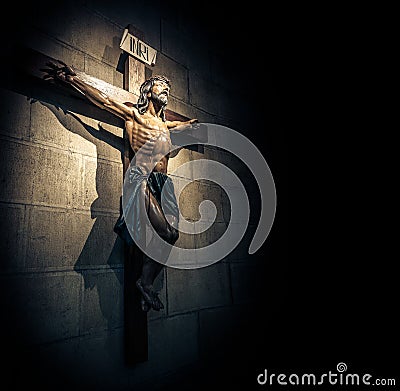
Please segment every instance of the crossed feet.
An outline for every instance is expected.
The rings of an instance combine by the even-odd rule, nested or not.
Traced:
[[[142,295],[141,300],[141,306],[143,311],[147,312],[152,308],[157,311],[159,311],[164,308],[164,306],[160,299],[159,300],[158,294],[154,291],[152,286],[147,286],[143,284],[140,278],[139,278],[136,283],[137,288],[138,288]]]

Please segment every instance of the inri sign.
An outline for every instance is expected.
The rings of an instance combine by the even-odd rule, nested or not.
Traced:
[[[128,29],[125,29],[120,43],[120,48],[133,56],[138,59],[150,65],[155,65],[157,51],[139,39],[128,32]]]

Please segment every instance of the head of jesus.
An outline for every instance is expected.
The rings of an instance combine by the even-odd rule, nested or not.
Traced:
[[[161,76],[157,75],[150,78],[143,83],[140,88],[140,93],[137,105],[138,110],[141,114],[145,113],[149,105],[150,99],[156,105],[162,109],[160,115],[163,121],[165,121],[165,114],[164,110],[167,104],[170,91],[170,81],[165,76]]]

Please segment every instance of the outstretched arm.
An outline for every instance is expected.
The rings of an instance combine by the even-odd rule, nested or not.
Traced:
[[[191,130],[192,126],[188,126],[198,122],[197,118],[186,121],[166,121],[167,126],[170,131],[171,139],[175,138],[175,142],[177,142],[174,147],[174,151],[170,152],[169,157],[171,158],[175,157],[178,153],[183,147],[178,147],[179,141],[184,143],[188,141],[188,136],[181,133],[187,130]]]
[[[47,73],[44,78],[47,79],[59,80],[72,86],[89,99],[92,103],[101,108],[109,111],[125,120],[132,119],[135,109],[113,99],[106,94],[85,82],[80,79],[72,68],[61,61],[58,61],[59,65],[52,62],[47,63],[50,69],[44,70]]]
[[[166,126],[167,124],[168,129],[172,129],[182,125],[189,125],[198,122],[198,120],[196,119],[190,119],[192,120],[184,121],[166,121]]]

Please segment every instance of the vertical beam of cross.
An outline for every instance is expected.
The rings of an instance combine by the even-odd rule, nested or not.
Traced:
[[[125,244],[124,255],[124,314],[125,336],[125,360],[128,365],[133,365],[139,362],[147,361],[148,357],[148,341],[147,318],[147,313],[141,310],[140,297],[140,292],[136,289],[135,284],[140,275],[143,262],[143,254],[137,246],[129,246]],[[140,86],[145,80],[145,65],[132,57],[128,56],[125,63],[124,72],[124,89],[138,95]],[[124,130],[124,150],[123,167],[124,177],[133,155],[126,132]],[[143,33],[129,25],[128,28],[129,32],[143,40],[144,38]]]

